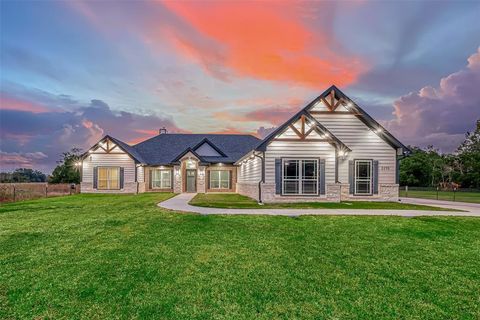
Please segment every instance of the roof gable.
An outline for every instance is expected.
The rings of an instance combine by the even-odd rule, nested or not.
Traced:
[[[321,124],[310,115],[317,113],[342,114],[352,114],[359,118],[362,122],[393,148],[397,149],[401,149],[403,153],[408,153],[411,151],[369,115],[335,86],[333,85],[312,101],[291,118],[265,138],[256,148],[258,150],[264,150],[267,144],[278,135],[286,130],[292,122],[296,121],[302,114],[306,114],[321,126]]]
[[[349,151],[350,149],[332,133],[306,111],[303,109],[299,112],[281,126],[279,127],[266,138],[257,146],[257,150],[265,151],[269,143],[273,141],[310,141],[327,142],[342,150]],[[291,133],[288,138],[282,136],[293,132],[295,137],[291,137]]]
[[[106,135],[93,146],[86,152],[80,157],[84,158],[91,153],[107,153],[105,154],[114,153],[118,153],[122,151],[129,155],[133,160],[140,163],[144,163],[144,161],[140,154],[131,146],[119,140],[108,135]]]
[[[201,156],[214,157],[225,157],[226,155],[208,139],[206,138],[205,138],[194,147],[193,149],[197,154]]]

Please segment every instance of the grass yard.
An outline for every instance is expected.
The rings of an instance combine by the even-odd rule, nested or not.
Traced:
[[[311,209],[386,209],[409,210],[424,210],[447,211],[455,211],[450,209],[421,205],[410,204],[398,202],[380,202],[362,201],[342,202],[338,203],[328,202],[287,203],[280,203],[259,205],[255,200],[245,196],[237,194],[198,194],[191,200],[189,204],[202,207],[223,208],[244,208],[265,209],[280,208]]]
[[[205,216],[170,212],[156,207],[156,203],[172,194],[149,193],[138,195],[78,195],[1,205],[0,210],[0,318],[9,319],[320,319],[480,319],[480,219],[461,217],[424,217],[412,218],[372,216],[303,216],[298,218],[263,216]]]
[[[464,202],[476,203],[480,203],[480,192],[465,192],[461,191],[455,193],[455,201]],[[411,198],[437,199],[437,191],[413,190],[408,190],[408,197]],[[454,195],[453,191],[438,191],[438,199],[441,200],[454,201]],[[400,190],[400,197],[406,197],[407,193],[403,190]]]

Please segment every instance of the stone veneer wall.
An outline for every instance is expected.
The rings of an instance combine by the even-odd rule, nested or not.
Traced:
[[[399,197],[399,186],[400,185],[396,184],[380,183],[378,189],[380,193],[369,196],[356,196],[349,193],[349,184],[341,184],[341,201],[387,201],[394,202],[398,201]]]
[[[199,166],[197,170],[197,184],[196,188],[198,193],[205,193],[206,187],[206,167],[204,166]]]
[[[173,170],[174,176],[174,193],[182,193],[182,179],[181,170],[181,166],[177,165],[175,166],[174,167],[174,172]]]
[[[236,191],[237,193],[254,199],[258,201],[258,197],[259,193],[258,188],[258,183],[237,183],[236,186]]]
[[[332,184],[326,184],[326,200],[332,202],[340,202],[341,196],[341,185],[339,184],[334,184],[336,183]]]
[[[262,201],[266,203],[294,202],[323,202],[321,201],[330,202],[336,202],[340,201],[340,187],[335,184],[326,184],[326,195],[314,196],[283,196],[275,194],[276,187],[275,183],[262,183],[261,187],[262,191]]]
[[[137,193],[137,182],[128,182],[130,183],[125,182],[124,184],[124,188],[119,190],[103,190],[93,189],[93,183],[89,183],[83,182],[81,184],[81,192],[84,193],[115,193],[113,194],[120,193]]]
[[[138,193],[142,193],[146,192],[147,186],[146,182],[139,182],[138,185]]]
[[[356,196],[349,194],[349,184],[336,183],[328,184],[326,186],[326,196],[320,196],[311,197],[307,196],[282,196],[275,194],[275,184],[268,184],[264,183],[261,185],[262,191],[262,201],[266,203],[281,202],[309,202],[322,201],[329,202],[352,201],[398,201],[398,196],[399,188],[398,184],[379,184],[379,194],[368,196]],[[258,196],[251,195],[252,191],[247,190],[244,184],[237,184],[237,192],[244,195],[257,199]],[[257,190],[256,189],[258,195],[258,188]]]

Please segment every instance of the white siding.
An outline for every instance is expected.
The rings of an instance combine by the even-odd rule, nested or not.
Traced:
[[[265,183],[275,183],[275,158],[320,158],[326,160],[326,175],[326,183],[335,183],[335,148],[327,142],[321,142],[303,141],[300,140],[296,141],[287,142],[281,141],[272,141],[267,147],[265,154]]]
[[[261,171],[262,167],[261,159],[256,157],[253,159],[249,159],[244,165],[243,163],[239,166],[237,170],[238,174],[237,183],[258,183],[261,179]]]
[[[87,183],[93,183],[93,167],[108,166],[124,167],[124,183],[131,183],[135,182],[135,163],[133,159],[125,153],[111,153],[109,154],[92,154],[88,156],[83,160],[82,173],[82,182]]]
[[[396,150],[372,131],[354,115],[346,114],[333,114],[327,114],[313,115],[317,120],[329,130],[339,139],[352,150],[345,160],[339,160],[339,180],[343,183],[348,183],[348,160],[359,159],[371,159],[379,161],[379,183],[395,183]]]

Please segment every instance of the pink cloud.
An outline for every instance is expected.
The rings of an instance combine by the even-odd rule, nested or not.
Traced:
[[[0,151],[0,168],[5,169],[14,166],[18,168],[22,167],[31,168],[34,166],[37,161],[45,159],[49,157],[42,152],[18,153],[20,152],[6,152]]]
[[[7,110],[26,111],[36,113],[48,112],[49,110],[44,106],[27,101],[23,100],[19,100],[15,98],[10,97],[3,93],[0,93],[0,109]]]
[[[477,52],[468,58],[468,64],[466,68],[441,79],[438,87],[427,86],[422,88],[417,92],[413,92],[401,97],[394,102],[394,113],[395,119],[388,122],[386,126],[401,139],[408,144],[424,146],[431,144],[439,147],[445,151],[452,151],[463,140],[465,132],[474,127],[475,121],[480,118],[480,97],[479,93],[480,83],[480,47]]]

